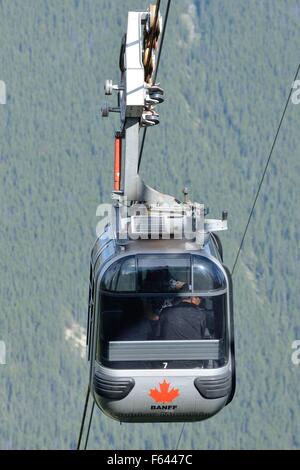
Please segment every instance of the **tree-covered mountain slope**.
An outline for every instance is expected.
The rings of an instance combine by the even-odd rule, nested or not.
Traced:
[[[4,449],[67,449],[76,447],[89,369],[81,351],[86,322],[90,250],[95,237],[97,205],[110,201],[113,163],[113,132],[118,124],[117,119],[101,120],[100,113],[104,79],[111,78],[117,81],[120,40],[125,29],[128,9],[146,9],[147,1],[88,0],[0,0],[0,77],[7,85],[7,105],[0,105],[0,339],[6,342],[8,364],[0,366],[0,447]],[[192,198],[208,205],[212,216],[218,217],[223,209],[229,209],[229,232],[223,235],[226,265],[232,267],[262,171],[269,153],[299,61],[300,39],[300,6],[298,0],[173,0],[159,75],[168,100],[160,107],[161,125],[148,131],[142,169],[146,182],[180,198],[182,188],[188,185]],[[204,449],[223,449],[300,448],[300,367],[291,362],[291,343],[300,337],[299,297],[300,155],[299,127],[300,107],[290,103],[234,278],[237,367],[237,392],[233,403],[210,421],[186,425],[181,442],[181,448]],[[90,447],[104,449],[170,449],[175,447],[181,430],[181,424],[118,425],[97,411],[92,426]]]

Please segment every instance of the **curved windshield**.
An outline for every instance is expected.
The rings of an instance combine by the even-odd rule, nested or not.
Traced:
[[[121,292],[136,292],[136,263],[134,257],[129,257],[131,258],[126,258],[111,265],[105,274],[101,282],[101,289],[106,291]]]
[[[178,256],[172,255],[156,256],[150,255],[123,258],[110,266],[102,278],[100,298],[101,319],[100,326],[100,348],[98,356],[101,362],[108,367],[124,369],[129,368],[213,368],[222,366],[227,362],[228,341],[226,325],[227,306],[226,279],[220,268],[210,259],[200,256],[187,254]]]
[[[208,258],[197,255],[166,255],[162,256],[154,255],[132,257],[124,258],[112,264],[106,272],[101,283],[101,289],[107,291],[118,292],[161,293],[177,293],[185,294],[193,292],[209,292],[226,289],[226,280],[223,272],[215,262]]]
[[[214,290],[226,289],[226,280],[223,271],[211,260],[207,258],[200,256],[193,256],[193,291],[206,291],[210,292]]]
[[[153,292],[154,293],[167,293],[181,290],[185,292],[191,291],[191,260],[189,255],[178,256],[164,256],[160,257],[151,255],[138,257],[137,262],[138,280],[137,291],[145,293]]]

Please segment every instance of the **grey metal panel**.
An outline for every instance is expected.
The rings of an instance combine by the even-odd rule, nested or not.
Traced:
[[[221,340],[200,340],[198,341],[157,341],[135,342],[109,342],[108,347],[108,361],[120,361],[171,360],[217,360],[223,357],[223,345]]]
[[[196,379],[194,383],[200,394],[205,398],[210,399],[214,399],[223,397],[227,396],[231,392],[232,384],[232,374],[228,373],[217,377],[200,377]]]
[[[126,397],[130,392],[134,386],[135,382],[133,378],[113,378],[96,372],[94,376],[94,386],[96,393],[103,397],[113,400],[120,400]]]
[[[106,291],[102,290],[101,292],[107,296],[114,297],[119,296],[128,298],[132,297],[147,298],[151,297],[152,298],[160,298],[163,296],[168,296],[174,298],[183,298],[190,297],[192,293],[192,295],[203,297],[214,297],[223,295],[227,293],[227,289],[211,291],[197,291],[182,293],[178,292],[174,293],[174,292],[165,293],[161,292],[162,293],[148,292],[142,293],[136,292],[132,293],[124,292]]]

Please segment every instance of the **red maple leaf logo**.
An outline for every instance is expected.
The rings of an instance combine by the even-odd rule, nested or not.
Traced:
[[[150,390],[149,395],[158,403],[170,403],[176,399],[180,394],[179,390],[174,388],[170,389],[169,391],[170,386],[170,382],[169,384],[165,379],[162,383],[159,384],[160,390],[156,388]]]

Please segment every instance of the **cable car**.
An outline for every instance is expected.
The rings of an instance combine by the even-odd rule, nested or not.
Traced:
[[[155,37],[157,42],[161,29],[161,18],[156,9],[151,8],[146,12],[129,12],[127,34],[121,48],[121,85],[113,85],[110,80],[105,83],[105,92],[109,95],[114,90],[118,92],[119,109],[104,107],[103,115],[107,116],[111,110],[120,112],[121,130],[115,135],[115,181],[112,212],[104,231],[98,238],[92,251],[91,259],[88,325],[88,358],[90,362],[90,389],[96,403],[106,415],[121,422],[176,422],[199,421],[212,417],[232,401],[235,390],[235,368],[232,282],[230,273],[223,263],[222,245],[216,232],[227,229],[227,213],[224,212],[221,220],[206,219],[208,211],[203,205],[189,201],[188,190],[184,190],[184,202],[154,190],[145,184],[139,175],[140,151],[140,132],[160,121],[155,106],[163,101],[164,91],[152,80],[155,69],[155,48],[151,49],[151,38]],[[154,56],[149,68],[149,54]]]

